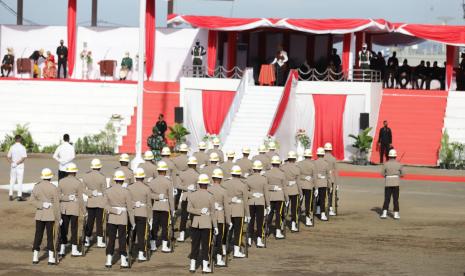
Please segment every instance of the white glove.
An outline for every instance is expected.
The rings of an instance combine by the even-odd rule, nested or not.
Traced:
[[[61,219],[60,218],[59,225],[61,226],[63,224],[63,220]]]
[[[142,207],[141,206],[141,202],[140,201],[136,201],[135,203],[135,207],[138,208]]]
[[[159,194],[158,198],[159,196],[159,200],[163,200],[164,198],[164,194]]]
[[[47,202],[43,202],[42,207],[44,208],[42,209],[46,209],[50,208],[51,204],[52,203]]]
[[[314,194],[315,197],[319,196],[318,195],[318,189],[315,189]]]
[[[178,193],[177,189],[173,189],[173,194],[175,197]]]
[[[188,191],[192,192],[195,191],[195,185],[193,184],[191,184],[187,187]]]
[[[270,214],[271,210],[271,207],[269,206],[267,207],[266,208],[266,215]]]
[[[152,230],[153,219],[149,219],[148,222],[150,230]]]
[[[312,177],[310,176],[306,176],[305,179],[307,181],[311,181]]]
[[[302,201],[304,197],[303,195],[300,195],[299,198],[300,201]]]
[[[131,225],[131,230],[134,231],[136,226],[135,224],[133,225]]]
[[[170,180],[171,180],[171,176],[167,175],[165,177]]]
[[[214,230],[214,234],[215,236],[219,234],[219,231],[217,227],[215,227]]]
[[[93,190],[92,193],[93,197],[97,197],[98,195],[98,191],[97,190]]]
[[[73,194],[71,195],[69,195],[68,198],[70,201],[75,201],[76,200],[76,196]]]
[[[246,216],[245,219],[245,223],[249,223],[251,219],[251,217]]]
[[[122,209],[118,208],[116,208],[116,214],[118,215],[122,214]]]
[[[266,172],[262,170],[260,173],[260,175],[263,175],[261,176],[265,175]]]
[[[229,232],[231,229],[232,231],[233,225],[232,223],[229,223],[229,230],[228,228]]]
[[[208,215],[208,208],[202,208],[201,210],[201,214],[206,215]]]
[[[279,186],[275,185],[273,189],[275,191],[280,191],[281,189]]]
[[[219,203],[215,202],[214,206],[215,204],[215,209],[219,211],[222,211],[223,209],[222,205],[221,207]]]
[[[231,202],[236,203],[238,199],[238,198],[234,196],[233,198],[232,196]]]
[[[246,179],[249,175],[249,173],[245,173],[244,176]]]
[[[289,201],[286,201],[285,204],[286,207],[288,207],[289,203]]]
[[[203,164],[202,164],[198,167],[201,169],[202,169],[207,165]]]

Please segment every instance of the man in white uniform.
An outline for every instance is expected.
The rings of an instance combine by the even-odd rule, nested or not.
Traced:
[[[27,156],[26,148],[21,144],[22,138],[20,135],[15,135],[15,143],[10,148],[7,154],[7,158],[11,166],[10,175],[9,198],[10,201],[14,200],[13,195],[14,184],[18,184],[17,194],[18,196],[18,201],[23,201],[22,194],[22,189],[24,170],[24,162]]]
[[[60,180],[65,177],[67,176],[66,170],[69,163],[70,163],[74,160],[75,156],[75,151],[73,145],[70,144],[70,138],[68,134],[64,134],[63,138],[63,142],[56,150],[53,156],[54,159],[59,162],[58,180]]]

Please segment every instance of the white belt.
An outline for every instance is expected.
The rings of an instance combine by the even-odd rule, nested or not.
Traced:
[[[289,181],[288,184],[288,186],[292,186],[296,184],[296,181]]]
[[[167,202],[169,200],[167,199],[162,199],[157,201],[161,202]]]
[[[252,197],[259,198],[263,197],[263,194],[261,193],[257,193],[259,192],[251,194],[254,196]]]
[[[318,174],[318,178],[321,179],[326,179],[326,176],[324,175]]]
[[[144,207],[147,205],[144,203],[140,203],[139,207],[134,207],[137,208]]]
[[[386,178],[397,178],[400,176],[396,175],[389,175],[391,176],[386,176]]]
[[[111,207],[117,210],[121,210],[122,212],[126,212],[127,210],[127,208],[123,207]]]
[[[307,181],[311,181],[312,177],[313,176],[306,176],[304,179]]]

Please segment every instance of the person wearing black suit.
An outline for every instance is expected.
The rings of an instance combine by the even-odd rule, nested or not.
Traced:
[[[377,147],[380,153],[380,163],[383,163],[383,158],[384,156],[387,161],[388,159],[388,155],[389,151],[392,147],[392,132],[390,128],[388,127],[388,123],[386,120],[383,122],[383,126],[379,131],[379,135],[378,140]]]
[[[65,45],[64,47],[64,41],[62,38],[60,41],[60,46],[57,47],[56,53],[58,57],[58,65],[57,78],[60,78],[60,75],[61,67],[63,67],[63,73],[64,71],[63,77],[66,78],[67,78],[67,67],[68,53],[68,49]]]

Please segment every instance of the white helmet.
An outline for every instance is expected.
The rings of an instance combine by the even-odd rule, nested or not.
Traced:
[[[212,152],[209,157],[209,161],[214,162],[218,162],[220,160],[219,156],[216,152]]]
[[[250,154],[251,150],[249,147],[246,146],[242,148],[242,153],[245,154]]]
[[[198,178],[198,179],[197,183],[200,184],[210,184],[210,180],[207,174],[200,174]]]
[[[325,151],[324,148],[320,147],[317,149],[317,155],[320,156],[324,156],[325,155]]]
[[[102,165],[100,160],[98,159],[93,159],[91,162],[91,169],[98,169],[102,168]]]
[[[397,157],[397,151],[394,149],[390,149],[392,150],[389,150],[388,156],[391,157]]]
[[[277,145],[276,144],[274,141],[271,141],[270,143],[269,141],[268,148],[272,150],[276,150]]]
[[[281,160],[279,156],[278,155],[274,155],[271,159],[271,164],[281,164]]]
[[[118,181],[124,181],[126,178],[124,172],[120,170],[118,170],[114,172],[113,180]]]
[[[328,142],[326,144],[325,142],[324,149],[326,151],[332,151],[332,144]]]
[[[297,153],[294,151],[289,151],[288,154],[288,159],[297,159]]]
[[[134,175],[136,179],[139,178],[145,178],[146,174],[145,176],[145,172],[143,168],[137,168]]]
[[[168,147],[163,147],[161,153],[162,156],[170,156],[171,154],[170,148]]]
[[[263,169],[263,165],[261,161],[259,160],[255,160],[253,163],[252,169],[255,170],[261,170]]]
[[[41,175],[41,179],[45,180],[49,180],[53,178],[54,175],[53,174],[52,170],[48,168],[44,168],[43,170],[42,168]]]
[[[263,153],[267,152],[266,146],[262,144],[262,145],[259,146],[258,151],[259,153]]]
[[[157,170],[160,171],[168,171],[168,166],[166,162],[164,161],[159,161],[157,164]]]
[[[152,151],[146,151],[144,154],[144,160],[149,161],[153,160],[154,159],[154,155]]]
[[[227,150],[226,156],[229,158],[234,158],[235,156],[235,152],[233,150],[229,150],[228,152]]]
[[[240,175],[238,176],[242,175],[242,171],[240,167],[241,166],[235,165],[231,168],[231,175]]]
[[[217,168],[213,170],[212,174],[212,178],[216,178],[223,179],[224,175],[222,169],[218,168]]]
[[[198,144],[198,148],[202,150],[205,150],[207,148],[207,144],[203,141],[202,141]]]
[[[192,156],[188,158],[188,160],[187,164],[190,165],[197,165],[198,163],[198,161],[196,157],[194,156]]]
[[[221,140],[217,137],[216,136],[213,140],[213,145],[215,146],[219,146],[221,142]]]
[[[66,168],[66,172],[69,173],[77,173],[78,171],[77,165],[74,163],[69,163]]]
[[[121,162],[129,162],[130,160],[130,158],[128,154],[124,153],[120,155],[119,160]]]
[[[179,146],[179,151],[182,152],[188,152],[188,148],[187,144],[184,143]]]
[[[312,157],[312,150],[310,149],[305,149],[304,152],[304,157]]]

